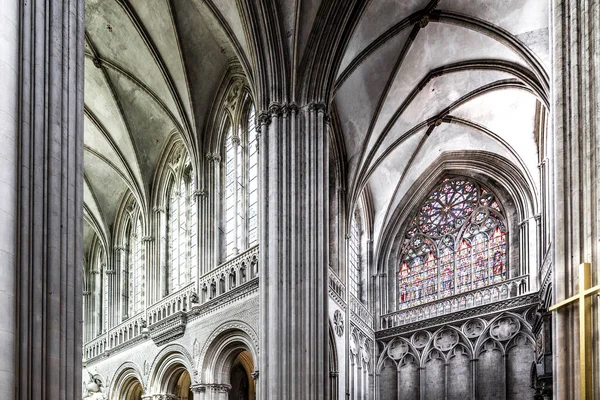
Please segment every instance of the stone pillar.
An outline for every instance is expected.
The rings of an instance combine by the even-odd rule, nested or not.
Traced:
[[[554,227],[553,294],[555,303],[578,292],[578,265],[583,262],[590,262],[592,266],[592,285],[599,284],[598,270],[600,266],[600,238],[599,234],[600,196],[598,181],[600,177],[600,81],[600,0],[552,0],[551,41],[553,48],[552,98],[553,138],[553,157]],[[553,328],[554,352],[554,395],[558,398],[579,398],[579,336],[577,306],[563,308],[554,314]],[[589,349],[596,370],[600,358],[597,323],[596,319],[593,348]],[[593,393],[588,393],[588,398],[600,398],[600,374],[594,372]],[[598,298],[593,296],[593,315],[598,315]]]
[[[260,247],[259,268],[260,280],[260,371],[259,390],[263,399],[315,399],[326,398],[328,394],[328,314],[327,309],[328,245],[329,194],[329,172],[327,112],[323,104],[313,103],[302,107],[273,104],[268,111],[260,113],[260,189],[259,198],[263,199],[259,211]]]
[[[83,136],[83,92],[84,0],[27,1],[3,0],[0,9],[0,168],[0,227],[0,347],[0,397],[8,399],[81,399],[82,315]]]

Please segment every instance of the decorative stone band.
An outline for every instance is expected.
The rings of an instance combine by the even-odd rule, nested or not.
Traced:
[[[219,384],[213,383],[209,384],[205,384],[201,383],[202,384],[196,384],[189,387],[195,393],[207,392],[228,393],[231,389],[231,385],[223,383]]]
[[[171,394],[147,394],[149,395],[144,395],[140,398],[143,400],[179,400],[179,397],[175,395]]]

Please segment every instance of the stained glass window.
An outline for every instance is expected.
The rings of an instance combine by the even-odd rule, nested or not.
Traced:
[[[398,300],[400,308],[410,307],[482,287],[507,279],[506,236],[507,232],[505,219],[500,204],[492,192],[483,186],[467,178],[459,177],[444,180],[440,186],[433,191],[423,204],[412,221],[404,240],[398,272]]]

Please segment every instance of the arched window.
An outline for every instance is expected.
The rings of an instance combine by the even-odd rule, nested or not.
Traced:
[[[121,276],[123,280],[122,301],[122,318],[123,320],[133,316],[143,310],[143,300],[145,285],[145,275],[144,254],[142,242],[142,227],[139,212],[136,207],[131,206],[128,212],[128,219],[125,227],[124,244],[125,253],[122,265]]]
[[[404,240],[398,272],[398,301],[401,309],[482,287],[507,279],[507,268],[506,239],[507,231],[505,218],[498,200],[491,191],[478,183],[465,177],[447,178],[429,196],[422,205],[410,225]]]
[[[167,240],[167,275],[168,293],[172,293],[195,279],[197,274],[196,264],[197,260],[197,216],[195,200],[195,189],[193,175],[193,171],[189,157],[184,157],[184,150],[180,149],[174,156],[170,165],[172,173],[167,192],[166,222],[167,226],[166,232]]]
[[[256,244],[258,240],[258,157],[257,138],[255,126],[255,110],[251,100],[247,97],[240,117],[235,119],[241,121],[237,124],[229,120],[226,125],[226,134],[223,142],[222,155],[222,221],[222,258],[227,259]]]
[[[104,315],[103,308],[105,304],[104,299],[104,289],[105,285],[104,280],[104,267],[106,264],[103,247],[98,246],[95,263],[95,270],[92,272],[95,278],[94,299],[94,314],[95,322],[94,326],[95,330],[94,334],[98,335],[103,332],[104,324]]]
[[[361,244],[361,233],[359,227],[359,223],[357,220],[356,215],[354,215],[351,222],[349,238],[348,257],[349,275],[350,293],[359,300],[360,298],[362,269]]]

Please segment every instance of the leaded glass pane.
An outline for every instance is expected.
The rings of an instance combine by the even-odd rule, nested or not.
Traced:
[[[408,228],[404,241],[398,272],[398,300],[400,308],[409,307],[489,285],[507,279],[506,252],[506,225],[500,204],[494,194],[490,190],[471,180],[461,178],[445,179],[440,186],[436,188],[424,202]]]

